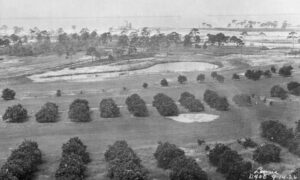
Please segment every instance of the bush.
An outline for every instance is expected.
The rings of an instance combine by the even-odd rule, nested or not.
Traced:
[[[240,78],[241,77],[237,74],[235,72],[232,76],[232,79],[235,80],[239,80]]]
[[[5,180],[32,179],[33,177],[34,172],[37,170],[37,166],[42,163],[42,156],[41,151],[40,151],[36,142],[25,140],[19,147],[11,152],[11,154],[7,160],[1,168],[0,174],[0,178]]]
[[[100,116],[103,118],[113,118],[120,117],[120,112],[119,108],[116,104],[113,99],[109,98],[107,99],[103,99],[100,103]]]
[[[4,115],[2,117],[3,120],[8,120],[8,122],[13,122],[20,123],[26,121],[28,117],[27,112],[28,111],[24,108],[23,108],[21,104],[17,104],[19,105],[15,105],[11,107],[9,107],[7,108]]]
[[[176,145],[165,142],[166,143],[159,142],[159,144],[154,154],[155,159],[157,160],[157,164],[159,168],[168,169],[172,168],[171,167],[171,164],[174,159],[178,157],[184,156],[185,155],[183,150],[179,149]]]
[[[41,123],[56,122],[58,117],[58,106],[54,103],[49,102],[42,106],[42,107],[36,114],[35,113],[36,121]]]
[[[165,87],[168,86],[168,81],[166,79],[162,79],[160,83],[161,85],[161,86]]]
[[[148,88],[148,84],[147,83],[143,83],[143,88],[146,88],[144,89]]]
[[[169,174],[170,180],[208,180],[208,177],[206,172],[202,170],[194,159],[185,157],[186,156],[180,156],[176,158],[171,162],[171,173]]]
[[[168,96],[162,93],[158,93],[158,94],[154,96],[154,100],[152,104],[154,108],[155,106],[156,108],[160,114],[160,115],[165,116],[177,116],[179,113],[178,107],[177,106],[173,100]]]
[[[57,90],[56,93],[56,94],[57,97],[61,97],[62,93],[61,95],[61,90]]]
[[[178,77],[178,82],[181,84],[185,83],[186,81],[187,83],[187,79],[186,76],[180,75]]]
[[[245,139],[238,142],[245,148],[253,148],[258,146],[259,145],[250,138],[245,138]]]
[[[283,146],[287,146],[287,144],[290,140],[294,138],[293,130],[291,129],[289,129],[283,124],[278,121],[268,120],[270,121],[265,121],[261,123],[262,137],[263,137],[273,142],[275,142]]]
[[[278,85],[276,85],[272,87],[270,91],[271,97],[278,97],[283,100],[287,98],[288,97],[287,92],[287,91],[283,89],[283,88]]]
[[[247,107],[252,105],[251,96],[246,94],[238,94],[240,95],[236,95],[233,97],[233,101],[238,105],[243,107],[243,106]]]
[[[226,98],[225,97],[221,97],[214,91],[210,90],[206,90],[204,94],[204,100],[211,108],[215,108],[217,110],[221,111],[225,111],[229,110],[229,104]]]
[[[139,117],[144,117],[148,116],[148,111],[146,105],[146,104],[142,98],[137,94],[134,94],[130,96],[126,99],[126,104],[129,112],[133,114],[134,116]]]
[[[90,109],[88,103],[88,101],[83,99],[77,99],[73,101],[69,107],[69,110],[68,115],[71,120],[71,121],[78,122],[87,122],[91,120],[90,115]]]
[[[280,73],[278,74],[284,77],[288,77],[292,75],[292,71],[293,67],[291,66],[284,66],[280,68],[278,73]]]
[[[15,91],[7,88],[3,90],[2,93],[2,98],[5,100],[13,100],[14,99],[16,94]]]
[[[117,141],[111,146],[109,146],[108,150],[105,152],[104,157],[105,155],[105,160],[109,163],[108,170],[108,177],[112,179],[124,180],[133,179],[147,180],[149,178],[147,177],[148,171],[141,165],[141,161],[139,158],[135,153],[128,145],[126,141]]]
[[[203,74],[199,74],[197,77],[197,81],[199,82],[203,82],[205,79],[205,75]]]
[[[69,141],[62,146],[62,157],[58,168],[55,174],[55,178],[58,180],[74,179],[75,180],[83,179],[85,178],[86,164],[91,161],[89,155],[86,151],[86,147],[78,137],[74,137],[74,138],[69,139]]]
[[[254,160],[262,164],[265,164],[273,162],[280,162],[280,155],[281,149],[275,145],[273,144],[265,144],[260,146],[254,151],[253,156],[253,160]]]

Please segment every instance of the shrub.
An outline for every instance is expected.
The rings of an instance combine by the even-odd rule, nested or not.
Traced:
[[[43,107],[39,110],[40,111],[35,114],[36,120],[37,121],[41,123],[54,122],[56,122],[58,117],[58,106],[54,103],[49,102],[42,106]]]
[[[245,139],[239,142],[244,148],[253,148],[258,146],[259,145],[250,138],[245,138]]]
[[[126,99],[126,104],[128,108],[128,111],[134,115],[135,116],[140,117],[144,117],[148,116],[148,111],[146,105],[146,104],[143,99],[142,100],[138,94],[134,94],[130,96]]]
[[[251,96],[246,94],[238,94],[240,95],[236,95],[233,97],[233,101],[238,105],[241,106],[245,106],[247,107],[252,105]]]
[[[100,103],[100,116],[104,118],[113,118],[120,117],[120,112],[119,108],[116,104],[113,99],[109,98],[107,99],[103,99]]]
[[[287,91],[283,89],[283,88],[278,85],[276,85],[272,87],[270,91],[271,97],[278,97],[283,100],[287,98],[288,97],[287,92]]]
[[[75,180],[83,179],[85,178],[86,164],[91,161],[89,155],[86,151],[86,147],[78,137],[74,137],[74,138],[69,139],[69,141],[62,146],[62,157],[58,168],[55,174],[55,178],[58,180],[74,179]]]
[[[235,72],[232,76],[232,79],[235,80],[239,80],[240,78],[241,77],[237,74]]]
[[[62,97],[60,96],[62,95],[61,90],[57,90],[56,93],[57,98],[58,97]]]
[[[2,98],[5,100],[13,100],[14,99],[16,94],[15,91],[7,88],[3,90],[2,93]]]
[[[210,150],[208,155],[209,161],[212,165],[217,166],[219,163],[221,155],[227,150],[229,150],[231,149],[227,146],[223,144],[216,144],[214,148]]]
[[[253,159],[258,162],[262,164],[266,164],[272,162],[280,162],[280,155],[281,149],[275,145],[273,144],[265,144],[260,146],[254,151],[253,155]]]
[[[87,122],[91,120],[90,115],[90,111],[88,103],[88,101],[83,99],[77,99],[73,101],[69,107],[69,110],[68,115],[71,120],[75,122]]]
[[[225,97],[221,97],[214,91],[210,90],[206,90],[204,94],[204,100],[211,108],[215,108],[217,110],[221,111],[225,111],[229,110],[229,104],[226,98]]]
[[[203,82],[205,79],[205,75],[203,74],[199,74],[197,77],[197,81],[199,82]]]
[[[171,167],[171,163],[175,158],[179,157],[184,156],[184,151],[180,149],[173,144],[168,143],[170,142],[164,142],[166,143],[159,142],[159,144],[154,154],[155,159],[157,160],[157,164],[159,168],[168,169],[172,168]]]
[[[176,158],[171,162],[171,173],[169,174],[170,180],[208,180],[208,177],[206,172],[202,170],[194,159],[185,157],[186,156],[180,156]]]
[[[273,142],[275,142],[281,145],[286,146],[289,140],[294,138],[293,130],[291,129],[289,129],[283,124],[278,121],[268,120],[270,121],[265,121],[261,123],[262,137],[263,137]]]
[[[181,84],[185,83],[186,81],[187,83],[187,77],[182,75],[179,75],[178,78],[178,82]]]
[[[178,107],[177,106],[173,100],[168,96],[162,93],[158,93],[158,94],[154,96],[154,100],[152,104],[154,108],[155,106],[156,108],[160,114],[160,115],[165,116],[177,116],[179,113]]]
[[[8,122],[15,122],[20,123],[26,121],[28,117],[27,112],[28,111],[24,108],[23,108],[21,104],[17,104],[19,105],[15,105],[11,107],[9,107],[7,108],[4,115],[2,117],[3,120],[8,120]]]
[[[288,77],[291,76],[293,67],[291,66],[284,66],[280,68],[278,73],[280,73],[278,74],[284,77]]]
[[[11,154],[7,160],[1,168],[0,174],[0,178],[3,179],[9,180],[28,179],[32,179],[33,175],[33,173],[37,170],[37,166],[42,163],[42,156],[41,151],[40,151],[36,142],[26,140],[20,144],[18,148],[12,151]]]
[[[148,84],[147,83],[143,83],[143,88],[146,88],[144,89],[148,88]]]
[[[161,86],[165,87],[168,86],[168,81],[166,79],[162,79],[160,83],[161,85]]]

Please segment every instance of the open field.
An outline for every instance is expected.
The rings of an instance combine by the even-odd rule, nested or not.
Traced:
[[[38,142],[39,146],[43,153],[44,162],[39,168],[36,179],[45,180],[53,179],[61,156],[61,145],[71,137],[78,136],[86,144],[91,155],[92,162],[88,166],[88,180],[94,180],[105,179],[106,165],[103,155],[108,146],[117,140],[126,140],[134,149],[142,159],[142,163],[150,170],[150,177],[161,180],[168,179],[168,172],[156,167],[156,161],[153,156],[158,141],[168,141],[184,148],[187,154],[197,159],[200,165],[210,176],[214,180],[223,180],[223,176],[215,172],[215,168],[209,165],[204,148],[196,145],[198,138],[205,139],[210,146],[217,142],[223,142],[231,144],[232,148],[237,150],[246,158],[251,159],[251,150],[246,150],[235,143],[237,138],[252,137],[258,142],[263,142],[259,135],[259,126],[262,121],[273,119],[279,120],[293,128],[300,115],[299,109],[300,101],[292,100],[276,101],[272,107],[264,103],[256,97],[263,96],[270,97],[270,88],[274,85],[279,84],[285,86],[287,82],[294,80],[300,81],[299,69],[295,59],[282,56],[275,58],[277,52],[272,51],[260,52],[255,49],[244,51],[244,55],[238,55],[216,56],[212,55],[216,49],[210,49],[204,56],[202,50],[194,52],[184,51],[174,51],[172,55],[167,56],[164,60],[168,62],[203,62],[218,66],[217,72],[225,76],[225,83],[219,83],[210,77],[211,69],[200,71],[174,72],[135,73],[92,81],[80,81],[64,80],[49,82],[34,82],[26,77],[27,73],[34,74],[40,74],[69,67],[75,63],[71,60],[64,60],[52,56],[53,61],[42,57],[35,58],[31,61],[21,60],[24,64],[17,64],[25,70],[15,73],[15,70],[1,69],[0,73],[5,74],[1,84],[2,89],[8,87],[17,91],[16,100],[8,101],[0,100],[0,114],[3,114],[8,106],[20,103],[28,110],[30,117],[28,121],[19,124],[0,122],[0,164],[3,164],[12,149],[16,147],[23,139],[30,139]],[[216,111],[205,104],[205,113],[220,117],[210,122],[194,123],[182,123],[160,116],[152,105],[153,96],[159,93],[164,93],[178,101],[181,93],[187,91],[193,94],[203,102],[203,94],[206,89],[211,89],[228,98],[231,109],[227,112]],[[293,77],[285,78],[276,75],[271,78],[254,81],[243,78],[237,81],[231,80],[232,73],[243,73],[250,66],[258,66],[262,69],[268,69],[271,64],[277,64],[279,60],[283,63],[293,64],[295,71]],[[71,102],[77,98],[87,99],[91,108],[92,121],[87,123],[73,123],[68,118],[68,109]],[[35,121],[34,115],[45,102],[54,102],[59,106],[60,118],[59,122],[48,124],[40,124]],[[126,97],[134,93],[138,94],[146,101],[150,114],[148,118],[138,118],[130,115],[125,104]],[[121,117],[110,119],[99,118],[99,104],[102,98],[112,97],[121,108]],[[268,166],[285,173],[294,169],[296,165],[300,166],[300,159],[284,150],[282,154],[283,162],[279,164],[272,164]],[[232,100],[233,95],[242,94],[255,94],[253,107],[238,107]],[[182,85],[177,82],[177,77],[180,73],[188,77],[188,82]],[[196,78],[199,73],[204,73],[207,79],[202,83],[196,82]],[[165,77],[169,82],[169,87],[161,87],[159,83]],[[258,57],[265,58],[270,56],[266,64],[254,64],[260,62]],[[229,50],[223,48],[219,53],[231,51],[241,51],[237,48]],[[56,97],[55,93],[59,88],[62,92],[62,97]],[[144,81],[150,85],[147,89],[141,88]],[[180,107],[180,113],[187,113],[186,109]],[[79,59],[84,56],[80,54],[73,59]],[[44,63],[38,64],[38,60],[43,63],[49,61],[48,65]]]

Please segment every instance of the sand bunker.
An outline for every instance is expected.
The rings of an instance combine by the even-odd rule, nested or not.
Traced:
[[[209,122],[213,121],[218,118],[220,117],[217,115],[203,113],[199,113],[197,114],[180,114],[179,116],[175,116],[169,117],[173,120],[180,122],[186,123],[201,122]]]

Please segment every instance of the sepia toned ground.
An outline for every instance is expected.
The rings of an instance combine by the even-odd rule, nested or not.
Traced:
[[[87,179],[92,180],[105,179],[106,165],[103,155],[108,145],[112,144],[117,140],[126,140],[140,156],[145,167],[149,169],[151,178],[160,179],[168,179],[168,172],[156,167],[156,162],[153,156],[158,141],[168,141],[184,148],[187,154],[197,159],[201,167],[208,172],[212,180],[223,180],[222,175],[216,173],[214,168],[209,164],[203,147],[196,146],[197,139],[205,139],[209,145],[219,142],[227,143],[244,155],[245,158],[251,159],[251,150],[245,150],[235,143],[237,138],[251,137],[260,142],[264,142],[259,136],[259,126],[261,121],[273,119],[279,120],[293,128],[300,115],[299,109],[300,101],[296,98],[284,101],[277,100],[272,107],[259,100],[259,96],[265,96],[269,98],[269,91],[272,86],[278,84],[284,86],[292,80],[300,81],[299,69],[294,61],[295,72],[292,78],[282,78],[277,75],[269,79],[262,79],[258,81],[253,81],[243,78],[237,81],[231,80],[232,74],[244,72],[249,66],[246,60],[251,59],[251,55],[264,53],[249,49],[249,54],[238,57],[211,56],[217,50],[211,49],[204,57],[196,54],[203,54],[202,50],[188,52],[173,51],[174,55],[167,56],[169,60],[187,59],[193,61],[217,63],[221,62],[222,66],[218,73],[224,75],[226,79],[224,83],[218,83],[210,77],[210,71],[203,72],[206,76],[205,82],[201,83],[196,82],[196,77],[201,72],[187,72],[181,73],[171,72],[163,73],[126,75],[116,78],[111,78],[100,81],[90,82],[60,81],[40,83],[31,82],[21,71],[16,78],[1,80],[1,88],[9,87],[17,92],[16,100],[10,101],[0,100],[0,114],[3,114],[8,106],[20,103],[28,110],[30,117],[27,122],[17,124],[0,122],[0,165],[4,162],[12,150],[25,139],[30,139],[38,142],[39,146],[43,153],[44,162],[39,168],[36,179],[47,180],[53,179],[61,157],[61,146],[70,138],[76,136],[80,137],[90,152],[92,161],[88,166]],[[210,122],[196,123],[182,123],[160,116],[152,105],[153,96],[159,93],[164,93],[178,101],[181,93],[187,91],[193,94],[203,102],[203,94],[206,89],[211,89],[227,97],[231,105],[229,112],[221,112],[210,109],[205,103],[205,113],[220,116],[215,120]],[[75,98],[83,98],[88,100],[91,108],[92,121],[87,123],[72,123],[68,118],[68,106]],[[138,94],[147,102],[150,113],[149,117],[143,118],[137,118],[130,115],[125,104],[126,97],[134,93]],[[41,124],[35,121],[34,115],[45,102],[54,102],[59,106],[60,114],[60,119],[57,123]],[[40,62],[47,61],[42,57],[38,57],[27,64],[20,64],[23,68],[34,67],[32,71],[41,73],[51,70],[58,70],[69,66],[75,62],[70,60],[56,59],[47,67],[42,64],[38,65],[38,59]],[[100,99],[112,97],[120,107],[122,116],[118,118],[108,119],[100,118],[99,109]],[[286,172],[293,169],[295,165],[299,164],[300,160],[284,150],[282,154],[283,163],[267,165],[281,172]],[[232,102],[232,96],[243,93],[255,95],[253,107],[239,107]],[[180,73],[187,76],[188,83],[181,85],[177,82],[177,77]],[[164,77],[170,81],[169,87],[161,87],[159,83]],[[55,93],[59,88],[62,92],[62,97],[55,97]],[[149,84],[149,88],[143,89],[141,85],[145,82]],[[13,77],[17,74],[6,72],[7,77]],[[263,70],[269,68],[269,63],[259,68]],[[188,111],[180,107],[181,114]],[[227,52],[222,48],[221,52]],[[78,59],[85,55],[81,54]]]

